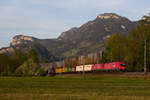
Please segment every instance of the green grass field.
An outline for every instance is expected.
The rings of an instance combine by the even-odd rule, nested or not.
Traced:
[[[58,76],[54,77],[0,77],[0,100],[150,100],[150,79],[143,80],[145,79],[141,78],[122,78],[116,77],[118,78],[112,77],[105,77],[105,78],[94,76],[96,77],[92,77],[90,76],[85,78],[81,77]]]

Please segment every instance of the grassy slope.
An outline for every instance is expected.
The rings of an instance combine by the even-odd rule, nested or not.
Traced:
[[[88,77],[84,78],[80,77],[71,77],[73,78],[66,76],[67,77],[57,76],[55,77],[18,77],[0,77],[0,100],[101,100],[105,99],[114,100],[132,100],[130,99],[137,100],[146,100],[150,99],[150,80],[145,80],[141,78],[113,78],[107,77],[103,78],[99,77]]]

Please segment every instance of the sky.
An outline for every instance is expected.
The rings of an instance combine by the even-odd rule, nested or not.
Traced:
[[[43,39],[52,38],[56,38],[63,32],[73,27],[79,27],[83,24],[91,20],[94,20],[99,14],[106,13],[115,13],[122,16],[126,17],[133,21],[134,21],[138,20],[142,18],[142,16],[147,15],[150,13],[150,0],[0,0],[0,48],[9,46],[10,43],[12,39],[15,35],[24,35],[33,36],[37,38]]]

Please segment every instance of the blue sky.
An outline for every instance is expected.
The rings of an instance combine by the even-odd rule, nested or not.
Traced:
[[[3,47],[9,46],[9,44],[14,36],[20,34],[32,36],[43,39],[44,38],[54,38],[58,37],[61,33],[73,27],[78,27],[90,20],[92,20],[96,18],[98,14],[105,13],[109,13],[111,12],[116,13],[122,16],[128,17],[131,20],[136,20],[140,19],[143,15],[147,15],[150,11],[150,0],[0,0],[0,48]]]

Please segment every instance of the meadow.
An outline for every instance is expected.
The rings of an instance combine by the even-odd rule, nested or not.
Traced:
[[[80,76],[76,76],[70,77],[72,76],[65,76],[61,75],[63,76],[47,77],[0,77],[0,100],[150,100],[150,79],[139,78],[127,77],[109,77],[89,76],[84,77]]]

